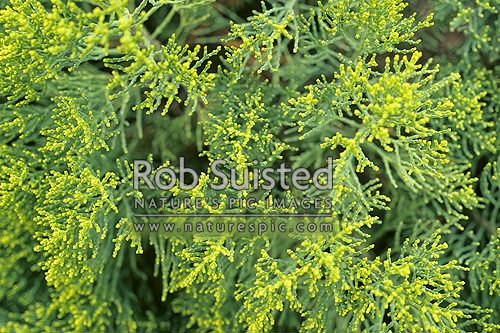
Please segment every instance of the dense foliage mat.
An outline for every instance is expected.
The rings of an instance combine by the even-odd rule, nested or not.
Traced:
[[[271,1],[189,0],[0,0],[0,332],[500,332],[500,169],[498,132],[500,28],[499,0],[275,0]],[[231,169],[244,170],[258,160],[261,166],[275,166],[282,162],[310,169],[322,167],[329,156],[333,158],[333,186],[330,190],[273,188],[259,191],[260,198],[329,198],[333,231],[304,237],[252,236],[187,237],[137,232],[133,225],[149,218],[136,215],[132,201],[143,194],[132,186],[133,160],[148,159],[157,168],[164,164],[177,167],[181,156],[202,174],[195,189],[150,190],[149,195],[195,197],[253,195],[250,190],[212,190],[209,164],[223,159]],[[227,208],[205,206],[196,212],[225,213]],[[260,204],[256,212],[272,213]],[[279,211],[293,214],[294,206]],[[196,208],[183,207],[183,212],[193,212]]]

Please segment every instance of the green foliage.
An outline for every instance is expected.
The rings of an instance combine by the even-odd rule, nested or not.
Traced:
[[[446,0],[405,2],[401,0],[317,1],[150,0],[134,1],[115,0],[82,1],[0,0],[0,272],[0,332],[500,332],[500,175],[498,107],[499,1]],[[330,199],[332,209],[317,208],[333,226],[332,232],[314,236],[178,237],[134,231],[134,223],[154,222],[135,213],[132,200],[145,195],[132,189],[132,160],[143,159],[176,167],[180,156],[202,173],[195,189],[151,190],[148,194],[169,197],[257,197],[256,213],[297,212],[295,208],[268,209],[263,203],[271,198]],[[238,171],[253,166],[272,167],[281,163],[310,169],[324,167],[327,157],[333,158],[333,189],[215,190],[209,188],[213,178],[206,165],[221,158]],[[181,212],[240,213],[246,209],[213,208],[204,200],[202,209],[183,206]]]

